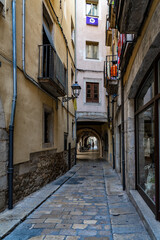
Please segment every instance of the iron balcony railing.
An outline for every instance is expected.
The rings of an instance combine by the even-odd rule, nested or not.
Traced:
[[[118,56],[116,55],[108,55],[107,57],[106,55],[106,60],[104,64],[104,74],[105,84],[104,84],[106,88],[109,95],[113,95],[117,93],[118,89],[119,72],[118,60]]]
[[[56,52],[54,48],[49,44],[45,44],[43,45],[39,45],[39,58],[38,75],[38,79],[48,79],[52,81],[55,81],[59,83],[65,88],[66,88],[66,70],[64,66]]]
[[[118,42],[118,56],[120,69],[123,64],[124,61],[125,63],[125,64],[129,62],[128,59],[126,62],[126,58],[127,59],[129,58],[131,54],[129,53],[131,52],[133,48],[134,34],[120,34]]]
[[[106,75],[106,79],[117,80],[119,77],[118,62],[118,56],[116,55],[109,55],[107,56],[106,57],[106,71],[105,69]]]

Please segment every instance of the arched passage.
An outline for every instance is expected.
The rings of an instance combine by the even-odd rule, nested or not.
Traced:
[[[6,130],[5,117],[5,116],[1,99],[0,97],[0,182],[4,184],[1,184],[0,187],[0,210],[4,209],[6,206],[6,200],[7,182],[7,169],[8,151],[8,134]]]
[[[79,151],[84,150],[84,151],[86,150],[90,150],[88,149],[94,150],[93,147],[93,143],[94,141],[94,146],[96,142],[97,149],[96,149],[98,152],[99,153],[98,156],[99,157],[101,158],[102,156],[102,140],[100,136],[97,131],[91,128],[82,128],[77,130],[77,135],[78,149]]]

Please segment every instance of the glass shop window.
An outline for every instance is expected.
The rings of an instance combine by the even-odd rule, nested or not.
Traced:
[[[154,116],[154,106],[150,106],[149,108],[138,115],[138,147],[138,170],[139,168],[138,175],[138,183],[139,185],[152,201],[155,202],[155,175],[154,150],[154,121],[155,123]]]
[[[151,100],[154,96],[154,73],[152,70],[144,84],[143,85],[143,86],[140,92],[137,97],[136,106],[137,110]]]
[[[135,103],[136,103],[136,110],[135,114],[136,118],[136,143],[137,155],[136,159],[137,165],[137,189],[148,205],[155,214],[156,215],[156,219],[160,221],[160,167],[160,105],[160,59],[158,58],[152,64],[150,73],[141,86],[137,95]]]

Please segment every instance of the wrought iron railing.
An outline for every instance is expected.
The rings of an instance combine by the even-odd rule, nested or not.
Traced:
[[[118,62],[118,56],[116,55],[110,55],[106,56],[106,79],[117,80],[119,77]]]
[[[116,55],[108,55],[110,56],[106,56],[106,62],[104,64],[104,72],[105,84],[104,84],[106,88],[109,95],[113,95],[117,93],[118,89],[119,72],[118,60],[118,56]]]
[[[130,50],[132,49],[133,45],[134,38],[134,34],[120,34],[120,36],[118,42],[118,51],[119,63],[120,67],[124,59],[125,60],[126,60],[126,56],[129,55],[130,55]],[[127,62],[129,62],[128,60]]]
[[[38,74],[38,78],[41,79],[49,79],[53,81],[59,80],[57,81],[61,84],[62,84],[63,87],[66,88],[66,71],[64,66],[62,62],[56,52],[54,48],[49,44],[45,44],[43,45],[39,45],[39,57]]]

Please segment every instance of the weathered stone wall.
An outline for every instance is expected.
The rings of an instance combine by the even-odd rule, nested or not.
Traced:
[[[135,189],[135,177],[136,179],[135,170],[135,132],[134,99],[137,93],[139,87],[143,80],[146,73],[150,67],[156,57],[160,51],[160,34],[159,30],[160,22],[159,14],[160,10],[160,3],[158,3],[155,10],[154,10],[153,14],[150,13],[148,18],[149,22],[146,26],[146,30],[141,32],[144,34],[140,36],[138,40],[132,55],[131,59],[133,63],[131,67],[130,72],[126,70],[126,81],[124,92],[124,106],[125,112],[124,116],[125,138],[125,162],[126,184],[126,190]],[[133,61],[132,57],[135,57],[134,61]],[[127,72],[129,73],[127,79]],[[136,51],[137,48],[137,53]]]
[[[68,151],[57,153],[53,150],[49,151],[46,151],[35,153],[30,154],[30,161],[25,163],[18,164],[14,166],[14,174],[13,191],[13,195],[14,203],[22,199],[26,196],[39,189],[51,181],[62,175],[66,172],[68,171]],[[74,165],[74,161],[73,154],[71,154],[72,163],[72,167]],[[72,149],[72,153],[76,150]]]
[[[0,98],[0,211],[4,209],[6,204],[6,200],[7,184],[7,169],[8,151],[8,134],[5,128],[5,119],[3,110],[1,100]]]
[[[126,183],[126,188],[128,192],[131,189],[135,189],[135,131],[134,112],[134,99],[127,99],[126,97],[124,105],[125,109],[124,123],[125,141],[125,165]]]
[[[75,164],[75,148],[71,149],[71,166],[72,168]]]

